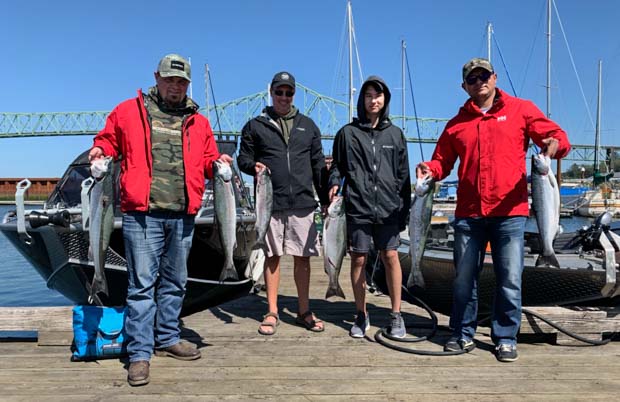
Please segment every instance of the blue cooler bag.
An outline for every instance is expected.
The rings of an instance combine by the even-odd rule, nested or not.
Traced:
[[[123,327],[126,311],[126,307],[107,307],[88,305],[78,305],[73,308],[73,323],[74,341],[72,347],[72,360],[76,361],[85,360],[94,360],[102,358],[117,358],[127,355],[126,343],[127,343]]]

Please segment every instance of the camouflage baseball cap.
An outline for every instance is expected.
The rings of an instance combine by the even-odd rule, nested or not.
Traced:
[[[168,54],[161,59],[159,63],[157,71],[161,77],[171,77],[175,76],[183,78],[191,82],[191,68],[189,62],[183,57],[177,54]]]
[[[482,68],[492,73],[494,72],[493,66],[491,64],[487,59],[481,58],[473,58],[464,65],[462,69],[462,73],[463,81],[475,68]]]

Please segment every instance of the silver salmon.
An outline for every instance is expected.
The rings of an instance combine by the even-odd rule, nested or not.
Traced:
[[[108,157],[94,161],[92,170],[98,177],[94,177],[95,181],[90,190],[89,201],[89,249],[94,265],[94,274],[90,292],[89,303],[99,299],[97,293],[102,293],[108,296],[108,286],[105,274],[105,256],[109,245],[109,241],[114,227],[114,206],[115,198],[114,171],[114,163],[112,157]]]
[[[344,299],[345,295],[339,283],[339,276],[346,249],[346,220],[344,202],[343,197],[336,197],[329,205],[323,228],[323,240],[324,268],[329,278],[329,284],[325,297],[338,296]]]
[[[414,197],[410,211],[409,231],[411,268],[407,282],[408,289],[414,286],[425,288],[425,283],[421,268],[421,263],[431,222],[432,207],[435,188],[435,183],[431,176],[427,176],[422,178],[417,178],[415,186]]]
[[[224,264],[219,279],[221,281],[228,279],[238,280],[238,275],[234,263],[233,256],[236,245],[236,208],[235,197],[232,179],[234,175],[229,164],[217,161],[215,161],[213,166],[214,178],[214,184],[213,189],[214,193],[215,213],[222,250],[224,257]]]
[[[256,201],[255,205],[256,221],[255,225],[256,229],[256,240],[254,248],[261,247],[265,245],[265,236],[269,228],[272,211],[273,199],[273,189],[269,170],[265,168],[258,173],[256,177],[256,193],[255,197]]]
[[[537,267],[542,266],[560,267],[553,248],[553,242],[559,231],[559,219],[560,199],[559,188],[554,174],[551,168],[551,161],[549,157],[542,154],[537,154],[532,157],[531,179],[531,187],[532,205],[536,218],[542,251],[538,257],[535,264]]]

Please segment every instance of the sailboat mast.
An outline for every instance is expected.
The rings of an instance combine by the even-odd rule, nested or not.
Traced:
[[[406,120],[405,115],[406,117],[405,107],[406,81],[405,74],[406,62],[405,58],[406,46],[406,42],[403,40],[401,40],[401,70],[402,92],[402,129],[404,133],[406,130]]]
[[[493,23],[489,22],[487,24],[487,58],[491,63],[491,58],[492,30],[492,24]]]
[[[351,0],[347,0],[347,13],[348,27],[349,67],[349,109],[348,120],[350,123],[353,119],[353,103],[354,105],[353,94],[354,90],[353,85],[353,37],[352,17]]]
[[[547,0],[547,78],[546,89],[547,113],[547,118],[550,118],[551,114],[551,99],[550,95],[551,91],[551,0]]]
[[[598,75],[598,82],[597,105],[596,132],[595,137],[594,167],[594,175],[596,176],[597,173],[599,173],[599,159],[600,137],[601,109],[602,87],[602,60],[599,60]]]
[[[209,86],[210,85],[209,78],[209,66],[210,65],[206,64],[204,65],[205,71],[204,75],[205,87],[205,104],[206,108],[207,118],[210,118],[210,107]]]

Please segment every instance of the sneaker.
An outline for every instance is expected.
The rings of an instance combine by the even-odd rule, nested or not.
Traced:
[[[516,345],[508,344],[501,344],[496,347],[496,357],[498,361],[503,362],[515,362],[518,358],[517,349]]]
[[[365,332],[370,328],[369,316],[362,311],[358,311],[356,316],[355,321],[350,331],[350,336],[356,338],[362,338],[365,336]]]
[[[451,337],[444,346],[444,352],[469,352],[475,349],[476,346],[473,340]]]
[[[406,330],[405,326],[404,321],[400,312],[390,312],[390,325],[387,330],[387,332],[391,337],[398,338],[404,338],[406,335]]]
[[[169,347],[155,350],[155,356],[167,356],[172,357],[179,360],[186,360],[184,361],[200,359],[201,353],[195,346],[190,344],[186,342],[179,342]]]
[[[132,386],[137,386],[144,385],[148,384],[150,380],[149,371],[149,361],[143,361],[139,361],[131,362],[128,369],[128,375],[127,379],[128,383]]]

